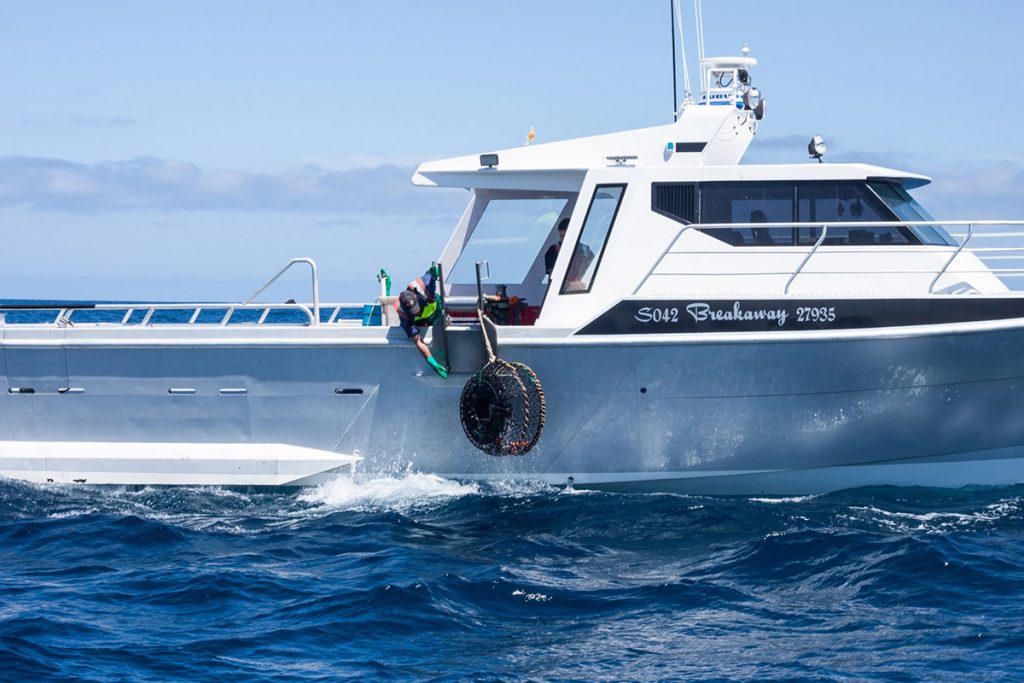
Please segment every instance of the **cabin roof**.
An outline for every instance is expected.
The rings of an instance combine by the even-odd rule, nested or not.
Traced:
[[[656,182],[725,182],[859,180],[882,178],[899,180],[906,189],[913,189],[931,183],[928,176],[870,164],[854,163],[801,163],[797,164],[743,164],[732,166],[616,166],[611,164],[602,168],[624,175],[622,179],[628,182],[630,176]],[[479,168],[472,170],[466,169],[437,167],[427,170],[420,168],[413,180],[418,185],[480,189],[508,189],[548,191],[579,191],[588,168],[535,169],[519,169]]]
[[[881,178],[900,180],[906,188],[911,189],[931,183],[931,179],[927,176],[871,164],[855,163],[816,163],[810,162],[795,164],[742,164],[735,166],[718,166],[674,169],[671,175],[681,180],[700,181],[801,181],[828,180],[859,180]]]
[[[579,191],[587,172],[607,169],[622,170],[626,182],[630,176],[645,180],[648,172],[660,180],[700,181],[811,180],[861,179],[879,177],[899,179],[908,190],[931,182],[926,176],[865,164],[818,163],[811,161],[793,164],[748,165],[740,163],[748,145],[755,139],[757,125],[750,112],[724,106],[692,106],[683,110],[677,122],[665,125],[540,144],[533,144],[422,163],[413,177],[414,185],[462,188]],[[497,156],[497,163],[489,167],[484,162],[483,155]],[[805,151],[794,148],[794,158],[804,158]]]

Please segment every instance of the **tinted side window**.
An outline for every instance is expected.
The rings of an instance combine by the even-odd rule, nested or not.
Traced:
[[[794,205],[794,188],[792,184],[744,182],[706,184],[701,186],[701,223],[791,223],[795,220]],[[793,227],[771,228],[742,227],[738,228],[710,228],[703,231],[730,244],[740,246],[758,246],[789,245],[793,244]]]
[[[591,286],[624,193],[625,185],[596,186],[594,195],[588,210],[580,236],[572,255],[560,293],[579,293],[588,292]]]
[[[815,181],[794,183],[780,182],[742,182],[704,183],[699,186],[699,224],[813,223],[828,224],[858,222],[862,223],[894,221],[898,219],[862,181]],[[745,226],[732,228],[702,228],[702,232],[735,246],[758,246],[813,245],[822,234],[819,226],[767,228]],[[823,245],[893,245],[920,244],[921,240],[909,228],[871,225],[836,227],[830,225]]]
[[[845,222],[882,222],[896,219],[861,183],[806,183],[798,185],[799,221],[828,223]],[[919,242],[907,228],[878,226],[850,227],[830,227],[823,244],[832,245],[909,244]],[[799,228],[798,235],[798,244],[814,244],[820,236],[822,230],[817,227]]]

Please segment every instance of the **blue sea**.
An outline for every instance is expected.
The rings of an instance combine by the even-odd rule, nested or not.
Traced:
[[[4,680],[303,681],[367,680],[490,681],[755,680],[1020,681],[1024,672],[1024,487],[967,489],[873,488],[794,498],[731,498],[568,491],[532,483],[487,486],[407,472],[390,477],[342,478],[314,488],[268,491],[201,488],[92,488],[0,482],[0,674]]]

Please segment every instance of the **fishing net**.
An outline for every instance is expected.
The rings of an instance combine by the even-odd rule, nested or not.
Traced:
[[[491,455],[524,455],[535,446],[543,429],[546,413],[546,403],[542,387],[535,373],[527,365],[494,359],[467,381],[460,398],[460,417],[466,435],[477,448]]]

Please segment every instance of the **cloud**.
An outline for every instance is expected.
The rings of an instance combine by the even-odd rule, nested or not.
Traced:
[[[316,221],[315,225],[319,227],[352,227],[360,224],[360,221],[353,219],[338,218],[340,219],[322,220]]]
[[[808,142],[811,140],[810,136],[798,134],[793,134],[784,136],[758,136],[752,146],[752,150],[756,148],[768,150],[802,151],[807,149]]]
[[[323,212],[394,214],[414,211],[451,213],[464,203],[464,193],[448,191],[413,188],[410,180],[414,168],[390,165],[337,171],[310,165],[294,171],[276,175],[251,173],[237,170],[205,169],[188,162],[149,157],[92,164],[82,164],[51,158],[10,156],[0,158],[0,207],[25,207],[36,209],[90,212],[147,209],[175,211],[192,210]]]
[[[78,126],[95,127],[128,127],[135,126],[137,122],[134,118],[118,117],[77,116],[73,119],[73,123]]]
[[[987,164],[935,169],[930,173],[934,183],[914,192],[937,219],[1024,220],[1024,164],[1006,161]]]
[[[442,215],[446,226],[465,203],[463,191],[417,188],[410,183],[413,167],[385,164],[370,168],[330,170],[312,164],[283,174],[259,174],[236,170],[202,168],[193,163],[149,157],[87,165],[51,158],[14,156],[0,158],[0,206],[88,213],[143,209],[167,211],[222,210],[257,212],[272,211],[331,214],[317,217],[318,225],[325,227],[360,224],[362,215],[391,216],[415,214],[423,222]],[[833,162],[856,161],[919,171],[934,178],[934,184],[914,191],[925,206],[939,219],[969,218],[1010,219],[1024,218],[1024,159],[954,167],[897,153],[875,155],[850,151],[834,155]],[[797,135],[758,140],[780,150],[793,148]]]

